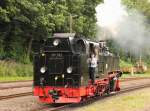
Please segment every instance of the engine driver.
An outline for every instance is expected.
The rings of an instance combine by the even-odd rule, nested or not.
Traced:
[[[89,72],[89,76],[93,85],[95,78],[95,72],[97,65],[97,59],[95,54],[90,54],[90,58],[88,58],[87,63],[88,61]]]

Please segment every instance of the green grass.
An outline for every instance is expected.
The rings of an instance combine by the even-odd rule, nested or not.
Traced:
[[[33,79],[32,75],[31,77],[0,77],[0,82],[10,81],[14,81],[27,80],[33,80]]]
[[[0,81],[9,81],[13,80],[11,81],[20,80],[25,80],[32,79],[33,73],[33,67],[31,63],[29,64],[25,64],[19,63],[12,61],[0,61]]]

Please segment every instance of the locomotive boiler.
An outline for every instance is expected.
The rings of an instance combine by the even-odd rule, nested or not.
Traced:
[[[108,94],[112,92],[120,90],[119,81],[119,77],[121,76],[121,72],[119,68],[119,56],[113,55],[115,54],[110,53],[106,45],[105,41],[96,42],[83,38],[71,33],[56,33],[52,37],[45,40],[39,41],[33,41],[34,59],[34,96],[38,96],[40,101],[46,103],[78,103],[90,97],[98,96],[102,96],[104,94]],[[94,77],[95,79],[93,84],[92,84],[89,76],[89,72],[87,60],[91,52],[95,53],[97,60],[97,65]]]

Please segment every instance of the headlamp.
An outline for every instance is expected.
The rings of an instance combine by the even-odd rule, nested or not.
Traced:
[[[62,78],[64,78],[64,74],[62,74]]]
[[[45,53],[42,53],[42,56],[45,56]]]
[[[67,73],[72,73],[72,67],[68,67],[67,69]]]
[[[59,78],[56,76],[55,79],[56,80]]]
[[[59,39],[55,39],[53,42],[54,47],[55,46],[58,46],[60,42],[60,40]]]
[[[45,73],[46,71],[46,67],[44,66],[45,67],[41,67],[40,71],[41,73]]]

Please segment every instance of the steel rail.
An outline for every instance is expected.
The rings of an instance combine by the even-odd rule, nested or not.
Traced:
[[[20,86],[16,86],[4,87],[0,87],[0,90],[12,89],[17,88],[28,87],[32,87],[32,85],[24,85]]]
[[[32,95],[34,93],[32,92],[24,92],[26,93],[21,93],[15,94],[4,96],[0,96],[0,100],[7,100],[13,98],[19,97]]]
[[[55,111],[62,110],[66,108],[77,107],[82,106],[80,105],[84,106],[82,105],[87,105],[88,103],[95,102],[99,100],[105,99],[113,96],[118,95],[125,93],[131,92],[137,90],[150,87],[150,83],[147,84],[135,86],[130,87],[122,89],[122,90],[115,93],[110,94],[102,96],[98,96],[96,97],[90,98],[77,104],[75,103],[64,105],[56,107],[44,106],[40,108],[35,109],[37,108],[30,110],[31,111],[37,111],[42,110]]]
[[[150,87],[150,83],[146,84],[144,84],[130,87],[122,89],[122,90],[113,94],[106,95],[97,97],[90,98],[86,101],[82,101],[81,103],[78,104],[83,104],[86,102],[87,103],[89,101],[94,101],[92,100],[96,101],[101,99],[105,99],[105,98],[120,94],[121,94],[133,91],[145,88]],[[69,104],[65,105],[62,105],[57,107],[53,107],[49,108],[50,107],[46,106],[39,108],[31,110],[32,111],[37,111],[45,109],[50,111],[54,111],[70,107],[71,105],[71,107],[74,106],[79,105],[77,104]],[[28,96],[33,94],[33,92],[26,92],[24,93],[15,94],[4,96],[0,96],[0,100],[7,100],[13,98],[25,96]],[[130,81],[131,79],[126,79],[128,80],[122,81],[125,82]],[[137,81],[138,80],[140,79],[136,79]],[[135,79],[133,79],[131,80],[135,80]],[[146,78],[141,78],[144,79]]]
[[[121,78],[120,80],[121,82],[130,81],[137,80],[150,79],[150,77],[136,77],[132,78]]]

